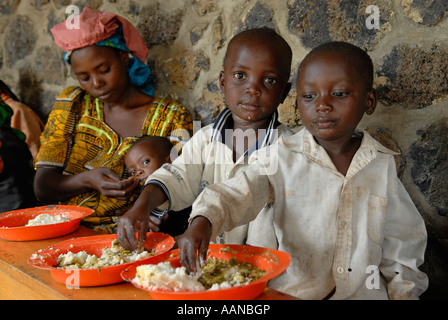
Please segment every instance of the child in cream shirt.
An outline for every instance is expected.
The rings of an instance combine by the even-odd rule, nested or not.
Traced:
[[[318,47],[310,52],[300,66],[297,83],[297,104],[305,129],[292,136],[280,139],[266,150],[252,155],[249,167],[235,178],[206,188],[194,204],[189,228],[178,242],[182,262],[191,273],[196,271],[196,248],[203,263],[210,238],[221,232],[257,218],[260,207],[269,199],[274,198],[274,209],[271,216],[258,217],[256,225],[249,233],[248,244],[273,247],[291,254],[291,264],[284,273],[270,282],[270,287],[304,299],[414,299],[427,289],[428,277],[417,268],[423,263],[427,237],[424,221],[397,176],[393,152],[384,147],[357,126],[364,114],[373,114],[376,104],[376,92],[372,89],[373,66],[369,56],[362,50],[348,43],[332,42]]]

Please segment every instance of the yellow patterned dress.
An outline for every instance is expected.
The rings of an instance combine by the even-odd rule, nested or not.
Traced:
[[[69,87],[60,94],[55,103],[41,137],[41,147],[35,162],[35,167],[56,167],[63,168],[63,174],[72,175],[100,167],[108,167],[124,178],[128,176],[124,164],[124,157],[128,149],[138,137],[130,137],[123,139],[103,121],[103,103],[89,95],[79,87]],[[178,148],[191,137],[193,129],[190,112],[183,106],[173,101],[155,98],[149,109],[140,135],[156,135],[168,137]],[[93,215],[85,219],[83,223],[98,231],[106,233],[113,233],[119,216],[128,211],[134,202],[135,197],[129,201],[124,201],[101,195],[97,190],[79,195],[61,204],[89,207],[96,211]]]

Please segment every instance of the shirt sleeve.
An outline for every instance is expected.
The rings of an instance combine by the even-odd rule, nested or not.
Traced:
[[[255,219],[266,203],[270,198],[270,186],[269,179],[265,172],[264,168],[256,161],[245,168],[247,169],[233,178],[221,183],[217,183],[209,186],[202,192],[193,204],[192,214],[190,216],[190,221],[197,216],[204,216],[210,220],[212,227],[212,234],[211,239],[215,238],[224,231],[229,231],[238,226],[244,225]]]
[[[424,262],[424,254],[427,242],[427,235],[424,221],[401,182],[398,178],[396,173],[395,164],[392,157],[389,164],[389,177],[393,177],[388,189],[388,204],[383,246],[383,256],[380,268],[381,272],[385,277],[388,283],[388,293],[390,299],[415,299],[427,289],[428,285],[428,276],[417,268]]]
[[[204,143],[203,131],[199,130],[184,146],[181,153],[171,164],[167,163],[157,170],[146,180],[146,184],[153,184],[157,185],[163,190],[167,197],[169,202],[169,206],[165,206],[166,213],[170,210],[179,211],[192,205],[200,191],[201,181],[203,174],[203,170],[204,166],[202,158]]]

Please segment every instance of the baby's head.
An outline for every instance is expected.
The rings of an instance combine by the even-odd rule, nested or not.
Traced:
[[[146,180],[151,174],[165,163],[171,162],[170,157],[170,153],[173,146],[168,138],[157,136],[144,136],[135,142],[128,151],[124,159],[127,170],[131,176],[133,176],[141,180]]]
[[[330,42],[314,48],[304,59],[299,67],[297,83],[297,104],[302,121],[309,131],[318,139],[330,141],[344,137],[350,137],[353,133],[364,114],[372,115],[376,106],[376,93],[373,89],[373,64],[368,54],[360,48],[346,42]]]
[[[241,32],[231,39],[228,45],[224,60],[223,70],[220,74],[219,84],[224,95],[226,105],[232,112],[235,119],[248,122],[259,121],[264,121],[272,115],[287,96],[291,85],[289,81],[291,67],[292,51],[287,42],[273,30],[266,28],[259,28]]]

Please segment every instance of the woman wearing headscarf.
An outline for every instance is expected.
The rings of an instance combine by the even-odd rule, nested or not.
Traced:
[[[131,207],[137,190],[138,181],[128,177],[124,164],[124,157],[128,149],[137,138],[144,135],[155,135],[168,137],[178,149],[192,135],[192,122],[190,113],[185,107],[176,102],[160,98],[154,97],[154,86],[149,67],[144,63],[148,53],[148,49],[137,30],[124,18],[111,13],[99,11],[86,7],[79,16],[79,28],[68,28],[65,21],[51,28],[56,44],[65,51],[64,58],[71,65],[81,87],[70,87],[62,91],[54,105],[41,138],[41,147],[35,163],[37,169],[34,186],[37,198],[42,201],[89,207],[96,211],[93,215],[85,219],[83,223],[100,232],[113,233],[119,217]]]

